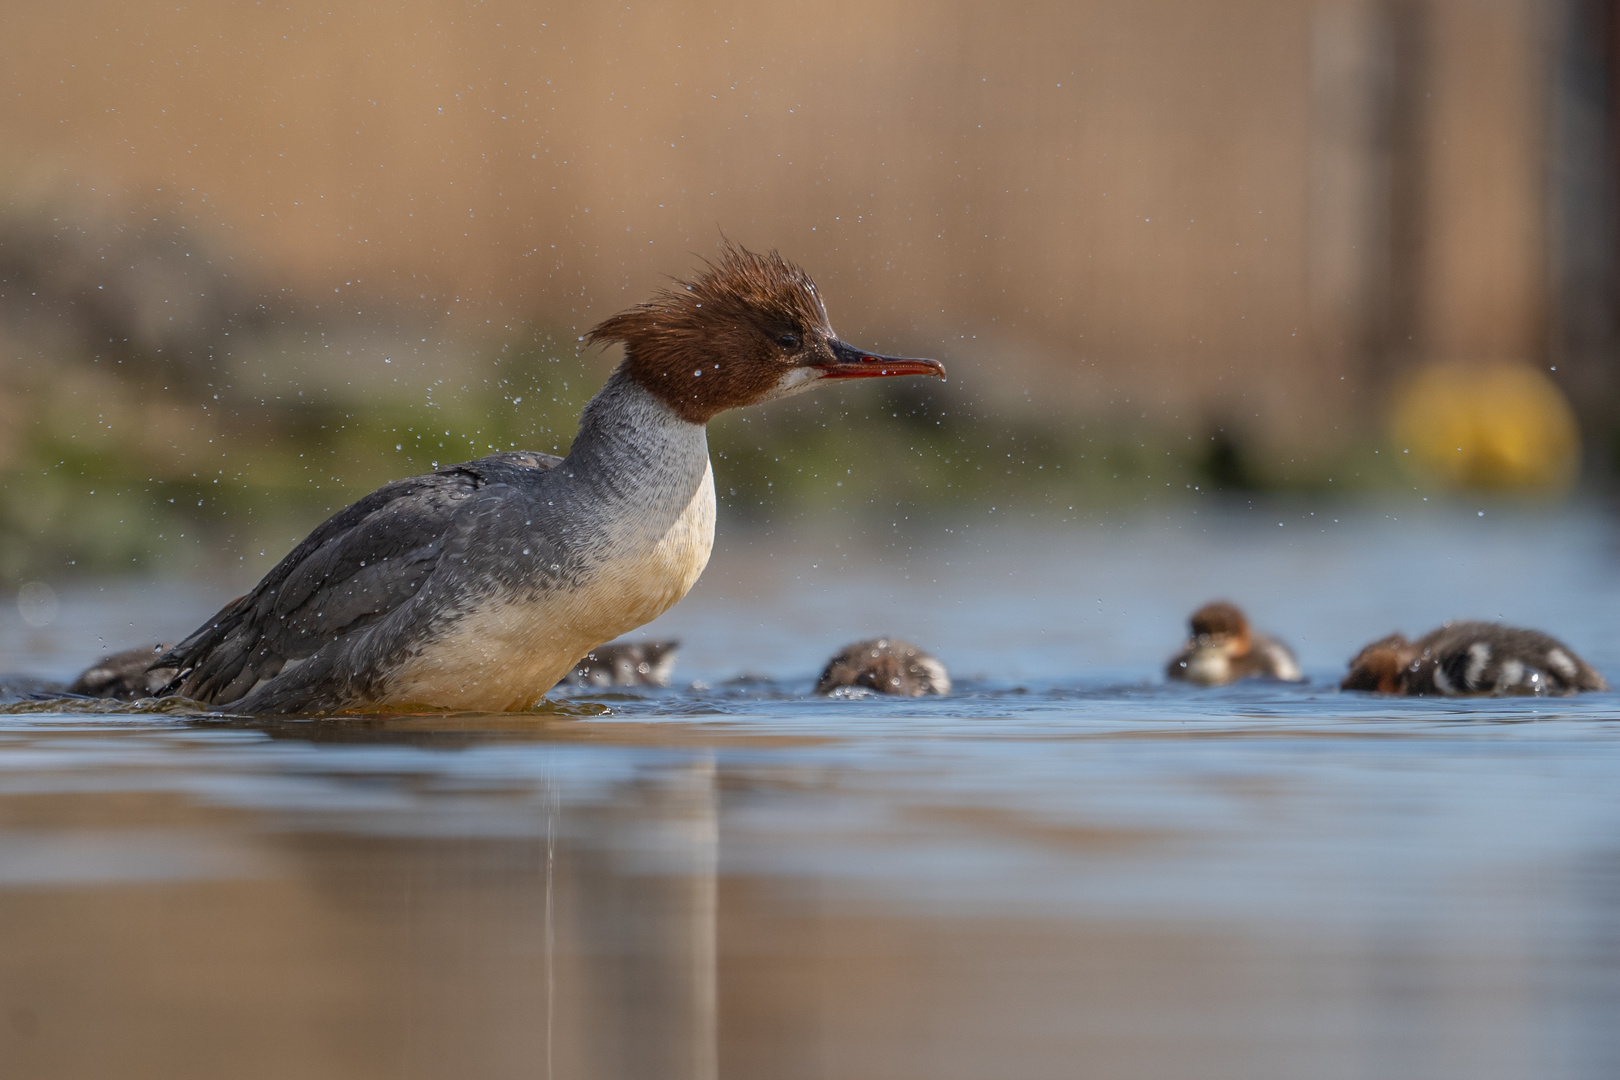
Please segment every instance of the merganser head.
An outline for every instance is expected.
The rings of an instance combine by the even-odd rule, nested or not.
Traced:
[[[1396,633],[1367,645],[1351,661],[1347,675],[1340,684],[1340,690],[1369,691],[1394,694],[1403,692],[1399,676],[1415,659],[1416,649],[1402,634]]]
[[[585,338],[590,344],[618,341],[626,346],[622,370],[689,422],[705,423],[719,412],[801,392],[826,379],[876,377],[918,374],[945,377],[944,367],[936,360],[883,356],[850,346],[835,335],[816,287],[808,274],[773,251],[762,256],[727,241],[717,262],[705,262],[704,272],[598,324]]]
[[[1245,615],[1236,605],[1225,601],[1207,603],[1192,614],[1189,621],[1193,640],[1189,643],[1192,648],[1217,648],[1231,657],[1245,656],[1251,649],[1251,631]]]

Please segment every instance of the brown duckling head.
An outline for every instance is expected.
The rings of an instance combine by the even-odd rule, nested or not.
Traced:
[[[1236,657],[1247,654],[1252,644],[1251,627],[1243,611],[1229,601],[1214,601],[1204,605],[1191,615],[1189,622],[1193,640],[1190,644],[1196,647],[1219,647],[1230,656]]]
[[[1225,600],[1203,604],[1189,619],[1190,635],[1181,652],[1171,659],[1165,671],[1168,678],[1206,686],[1224,685],[1248,674],[1240,669],[1251,648],[1252,636],[1246,616],[1236,605]]]
[[[944,665],[935,657],[908,642],[891,638],[877,638],[850,644],[830,659],[818,681],[815,694],[826,696],[847,688],[863,688],[879,693],[913,697],[934,694],[948,694],[952,686]]]
[[[1349,670],[1340,685],[1340,690],[1354,690],[1395,694],[1404,692],[1402,677],[1416,655],[1415,647],[1402,634],[1396,633],[1365,646],[1350,663]]]

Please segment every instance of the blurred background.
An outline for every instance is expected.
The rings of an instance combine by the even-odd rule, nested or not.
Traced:
[[[1540,499],[1608,481],[1615,461],[1617,310],[1616,6],[1607,0],[1297,0],[906,4],[883,1],[718,6],[484,3],[181,5],[109,0],[0,9],[0,581],[204,563],[261,570],[324,515],[385,480],[509,446],[566,447],[578,409],[618,357],[581,349],[580,334],[710,254],[722,233],[755,249],[777,248],[816,275],[841,335],[871,347],[943,358],[953,380],[825,393],[722,419],[713,430],[721,497],[734,521],[822,505],[889,516],[989,495],[1069,512],[1235,492],[1496,491]]]
[[[1457,703],[1334,693],[1346,657],[1380,635],[1476,616],[1549,630],[1620,685],[1620,518],[1609,504],[1620,468],[1619,0],[1080,0],[679,4],[70,0],[0,5],[0,673],[66,680],[105,651],[177,639],[250,585],[323,517],[385,481],[505,448],[562,449],[617,352],[583,349],[581,334],[711,256],[722,235],[803,263],[850,342],[945,361],[951,381],[880,380],[724,415],[710,429],[721,508],[715,559],[691,597],[640,632],[683,640],[674,690],[576,699],[518,717],[354,716],[316,723],[63,711],[63,702],[0,701],[0,1059],[26,1077],[239,1078],[552,1075],[950,1078],[1074,1075],[1223,1079],[1620,1077],[1620,819],[1613,695]],[[1297,649],[1310,684],[1192,692],[1161,677],[1196,604],[1224,594]],[[961,689],[949,700],[806,701],[823,658],[848,641],[892,632],[938,653]]]

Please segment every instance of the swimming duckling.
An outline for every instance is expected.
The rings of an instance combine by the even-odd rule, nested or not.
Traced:
[[[1216,686],[1251,677],[1267,677],[1283,681],[1300,681],[1303,677],[1295,656],[1287,646],[1271,636],[1252,630],[1244,613],[1231,602],[1217,601],[1201,606],[1190,618],[1191,635],[1182,652],[1170,660],[1166,670],[1166,677],[1205,686]]]
[[[580,660],[564,680],[564,684],[583,687],[669,686],[679,644],[676,640],[639,642],[614,642],[597,647]]]
[[[843,688],[862,687],[881,693],[905,696],[942,695],[950,693],[951,684],[947,669],[938,659],[907,642],[888,637],[857,642],[847,646],[831,658],[817,682],[815,694],[830,695]]]
[[[1604,679],[1569,648],[1551,636],[1535,631],[1479,620],[1448,623],[1413,642],[1396,633],[1365,646],[1350,663],[1349,670],[1340,689],[1412,695],[1563,694],[1608,689]]]
[[[171,667],[151,669],[151,665],[170,645],[153,645],[133,648],[109,655],[83,671],[68,688],[69,693],[93,697],[132,700],[154,696],[176,675],[176,669]]]

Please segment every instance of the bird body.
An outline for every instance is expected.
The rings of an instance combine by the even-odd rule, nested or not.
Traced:
[[[1170,660],[1166,668],[1166,678],[1205,686],[1225,685],[1244,678],[1266,677],[1284,681],[1301,681],[1303,676],[1292,651],[1278,639],[1252,629],[1243,611],[1230,602],[1216,601],[1203,606],[1190,617],[1191,635],[1182,651]]]
[[[1398,633],[1368,644],[1353,659],[1340,688],[1419,696],[1431,695],[1450,696],[1519,694],[1561,694],[1608,689],[1603,677],[1560,641],[1542,632],[1481,621],[1450,622],[1412,642]]]
[[[172,669],[152,668],[153,661],[167,649],[164,645],[136,647],[108,655],[84,670],[66,689],[66,693],[91,697],[133,700],[154,696],[168,683],[175,673]]]
[[[716,503],[704,427],[679,419],[639,387],[629,384],[609,388],[591,420],[623,421],[629,412],[642,436],[635,444],[635,468],[611,452],[576,466],[571,458],[546,474],[528,503],[533,512],[496,560],[504,567],[519,567],[537,552],[571,552],[566,578],[560,562],[531,566],[512,581],[494,573],[469,575],[484,584],[481,594],[450,606],[455,617],[444,619],[392,674],[386,696],[392,701],[431,703],[455,700],[464,708],[498,711],[529,708],[590,650],[657,617],[685,596],[707,565],[713,544]]]
[[[826,696],[854,690],[912,697],[950,694],[951,681],[946,668],[937,658],[906,641],[890,638],[879,638],[855,642],[845,647],[831,658],[818,679],[814,693]]]
[[[163,691],[250,714],[325,712],[406,705],[475,710],[516,710],[531,707],[592,649],[656,617],[686,595],[706,566],[713,544],[716,503],[705,425],[718,412],[800,392],[823,379],[944,373],[937,361],[878,356],[838,340],[810,277],[775,254],[761,256],[729,245],[705,273],[596,326],[590,340],[623,342],[626,358],[583,412],[579,433],[565,458],[526,452],[501,453],[387,485],[327,519],[250,591],[152,664],[178,672]]]
[[[571,685],[584,688],[634,687],[666,687],[670,685],[680,642],[673,640],[656,641],[616,642],[597,647],[577,662],[564,681]]]

